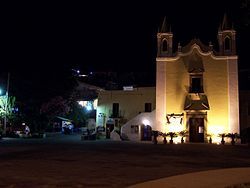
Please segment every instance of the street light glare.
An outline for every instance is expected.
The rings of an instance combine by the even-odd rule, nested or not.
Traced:
[[[93,110],[92,109],[92,107],[90,106],[86,106],[87,111]]]

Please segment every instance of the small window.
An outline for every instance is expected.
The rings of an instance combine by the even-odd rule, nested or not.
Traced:
[[[227,50],[227,51],[231,49],[230,42],[230,38],[228,37],[226,37],[224,41],[225,45],[224,43],[225,47],[224,45],[225,50]]]
[[[145,112],[151,112],[152,110],[152,104],[150,103],[145,103]]]
[[[162,45],[162,50],[163,52],[167,52],[168,50],[168,44],[167,40],[163,40]]]
[[[137,125],[131,125],[131,134],[138,134],[139,132],[139,126]]]
[[[193,93],[202,93],[203,91],[203,84],[202,75],[191,75],[190,84],[190,92]]]

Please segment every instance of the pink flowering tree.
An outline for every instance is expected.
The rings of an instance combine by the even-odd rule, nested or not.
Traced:
[[[43,103],[40,110],[40,113],[46,117],[47,117],[49,126],[51,124],[53,119],[57,116],[64,116],[69,113],[70,109],[70,107],[68,103],[64,98],[60,96],[56,96],[47,102]]]

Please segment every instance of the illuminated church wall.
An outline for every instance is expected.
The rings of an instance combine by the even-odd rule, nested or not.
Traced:
[[[207,46],[202,43],[199,39],[193,39],[190,43],[183,47],[178,44],[178,50],[174,53],[172,47],[173,34],[168,30],[164,19],[163,25],[157,36],[158,48],[158,52],[156,60],[157,71],[156,82],[156,126],[159,131],[166,132],[178,132],[184,130],[190,131],[187,140],[195,142],[207,142],[207,134],[212,134],[214,141],[219,141],[218,133],[239,133],[239,118],[238,95],[238,81],[237,58],[235,48],[235,30],[224,30],[225,26],[218,32],[220,48],[219,52],[216,52],[211,44]],[[232,42],[230,47],[225,47],[224,41],[225,37],[231,37]],[[197,91],[197,82],[199,87]]]
[[[189,76],[186,71],[183,61],[181,59],[177,59],[179,60],[167,62],[166,65],[166,88],[167,86],[166,93],[166,113],[164,114],[172,114],[173,113],[178,114],[183,113],[183,109],[185,97],[187,93],[187,88],[189,84]],[[176,119],[177,123],[172,121],[176,120],[172,118],[173,119],[170,119],[171,124],[164,124],[165,128],[164,132],[173,132],[180,131],[185,128],[184,127],[183,121],[181,126],[178,125],[178,119],[177,121]],[[165,119],[166,119],[166,115],[165,115]]]
[[[228,84],[227,65],[227,61],[223,59],[214,59],[212,56],[203,58],[204,65],[205,69],[204,76],[204,91],[207,95],[209,101],[210,109],[207,113],[208,113],[207,125],[207,129],[208,133],[216,134],[221,133],[225,133],[229,132],[228,121],[229,117],[228,110]]]

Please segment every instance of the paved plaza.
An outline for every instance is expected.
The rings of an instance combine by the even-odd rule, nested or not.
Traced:
[[[162,144],[154,145],[150,142],[139,143],[127,141],[113,141],[107,140],[85,141],[81,141],[80,135],[56,135],[41,139],[20,138],[16,139],[5,138],[0,141],[0,187],[37,187],[41,188],[60,187],[127,187],[135,184],[172,176],[201,171],[232,168],[250,167],[250,147],[246,145],[237,145],[233,146],[229,145],[201,144],[171,144],[164,145]]]

